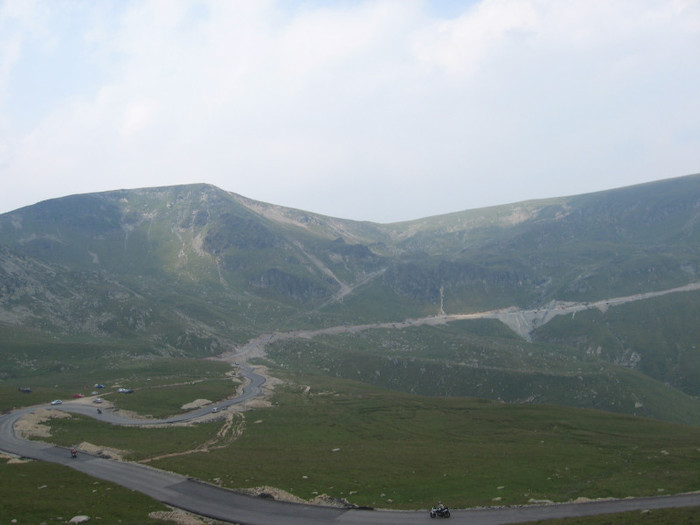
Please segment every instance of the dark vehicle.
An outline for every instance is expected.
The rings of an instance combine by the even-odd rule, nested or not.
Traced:
[[[102,414],[102,410],[99,408],[97,408],[97,412],[98,414]]]
[[[449,518],[451,514],[448,508],[441,505],[437,505],[439,506],[433,507],[430,511],[430,517],[433,518],[439,517],[442,518]]]

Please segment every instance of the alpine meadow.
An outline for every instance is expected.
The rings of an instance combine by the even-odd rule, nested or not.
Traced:
[[[226,431],[215,421],[175,430],[109,429],[102,423],[75,416],[50,422],[51,441],[64,445],[85,441],[126,451],[125,457],[236,489],[273,486],[309,501],[321,492],[369,507],[423,508],[443,497],[455,507],[650,495],[700,490],[700,175],[691,175],[609,191],[523,202],[387,224],[347,220],[261,202],[205,184],[125,190],[67,196],[0,214],[0,410],[48,402],[105,383],[103,398],[117,407],[156,417],[177,413],[187,402],[202,398],[216,401],[231,395],[230,363],[243,361],[263,368],[269,380],[268,404],[228,420]],[[120,395],[114,388],[126,385],[136,390],[133,396]],[[437,473],[429,467],[444,460]]]

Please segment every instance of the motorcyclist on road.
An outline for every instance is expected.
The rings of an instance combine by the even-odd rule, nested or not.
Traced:
[[[429,514],[432,519],[437,517],[444,518],[450,518],[450,512],[448,508],[440,501],[439,501],[437,505],[433,506]]]
[[[72,457],[77,457],[77,451],[74,447],[73,449],[72,447],[71,452]]]

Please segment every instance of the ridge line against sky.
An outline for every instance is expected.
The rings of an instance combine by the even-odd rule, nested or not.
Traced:
[[[264,1],[184,0],[105,1],[1,0],[0,11],[0,214],[47,199],[78,193],[205,182],[256,200],[347,219],[393,222],[506,203],[591,192],[700,172],[700,0],[484,0]]]

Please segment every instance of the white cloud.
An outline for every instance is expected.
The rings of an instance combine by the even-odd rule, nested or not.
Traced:
[[[309,4],[180,0],[176,1],[68,3],[78,15],[70,28],[52,2],[38,2],[50,33],[30,28],[30,13],[12,15],[15,32],[0,55],[0,175],[10,183],[0,196],[0,211],[69,193],[206,181],[253,198],[347,218],[397,220],[517,200],[583,192],[698,171],[700,109],[696,94],[700,88],[700,2],[659,0],[563,2],[551,0],[486,0],[468,3],[454,16],[442,19],[420,0]],[[23,44],[30,38],[62,51],[63,27],[86,44],[79,57],[80,86],[53,92],[48,82],[39,98],[41,112],[30,130],[1,93],[22,90],[16,72],[32,58]],[[8,24],[7,4],[2,4],[0,28]]]
[[[534,31],[537,23],[537,13],[532,3],[515,0],[485,0],[455,19],[437,21],[427,27],[416,40],[417,57],[428,66],[437,66],[450,75],[476,75],[492,53],[512,39],[518,40]]]

